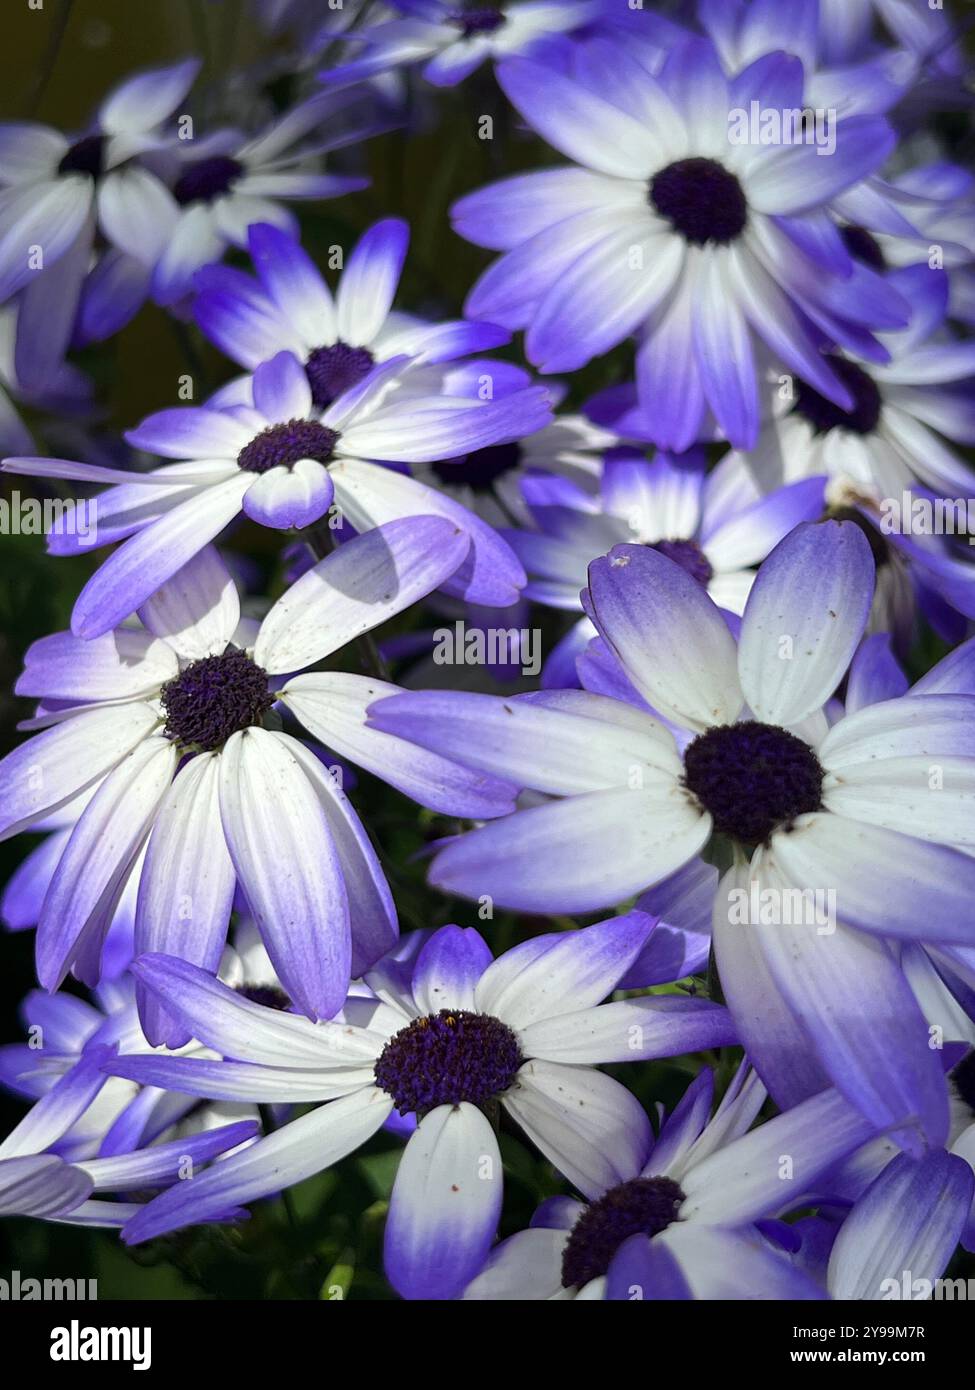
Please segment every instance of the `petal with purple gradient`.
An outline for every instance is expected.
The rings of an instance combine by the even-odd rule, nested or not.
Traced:
[[[580,1193],[591,1199],[639,1173],[652,1147],[652,1132],[647,1114],[634,1095],[609,1076],[589,1068],[532,1060],[520,1067],[514,1087],[503,1095],[502,1103],[531,1140]]]
[[[465,1102],[455,1106],[440,1105],[423,1117],[402,1154],[392,1190],[384,1240],[384,1266],[392,1286],[406,1299],[451,1299],[459,1293],[481,1267],[494,1239],[502,1204],[502,1166],[497,1140],[489,1121],[477,1107]]]
[[[682,725],[697,730],[732,722],[741,709],[742,697],[737,675],[735,643],[720,612],[696,581],[668,557],[644,547],[623,544],[590,565],[589,584],[596,626],[618,657],[635,686],[656,711]]]
[[[139,884],[135,924],[135,952],[166,952],[215,973],[219,966],[230,917],[236,879],[224,837],[219,808],[219,754],[204,752],[191,760],[177,775],[158,811]],[[148,1041],[154,1046],[182,1047],[192,1036],[142,987],[137,987],[140,1019]]]
[[[426,595],[459,566],[470,546],[469,537],[445,518],[419,515],[392,521],[357,536],[319,562],[292,585],[265,616],[255,647],[255,661],[272,674],[301,670],[337,650]]]
[[[872,825],[825,811],[799,817],[788,829],[774,832],[770,850],[779,869],[790,884],[800,888],[822,884],[835,886],[837,919],[849,925],[881,934],[966,946],[971,943],[970,901],[975,888],[975,859],[963,852],[876,825]]]
[[[533,939],[530,959],[522,951],[508,952],[487,968],[474,992],[478,1011],[499,1016],[511,1027],[522,1031],[542,1021],[592,1009],[611,993],[644,944],[651,927],[644,913],[621,915],[582,930]]]
[[[164,683],[178,673],[178,663],[173,648],[146,633],[127,629],[118,629],[87,642],[68,632],[54,633],[33,643],[24,657],[25,670],[14,685],[16,694],[52,700],[81,702],[149,697]]]
[[[278,696],[307,730],[333,751],[370,771],[421,804],[448,815],[479,819],[502,815],[514,809],[515,787],[493,776],[478,772],[367,724],[367,710],[378,700],[401,693],[398,687],[374,679],[343,672],[319,672],[299,676],[289,681]]]
[[[449,924],[436,931],[424,944],[414,964],[412,980],[413,997],[421,1013],[434,1014],[443,1008],[475,1011],[475,987],[492,960],[490,949],[478,931]]]
[[[328,511],[334,495],[333,483],[326,468],[316,460],[305,458],[287,467],[279,465],[260,475],[246,491],[241,504],[243,512],[255,522],[279,530],[300,530],[321,519]]]
[[[189,1182],[179,1183],[146,1206],[122,1231],[126,1244],[136,1244],[184,1226],[210,1221],[250,1200],[280,1191],[327,1168],[364,1143],[380,1128],[393,1106],[389,1098],[374,1088],[367,1088],[319,1107],[238,1153],[225,1158]]]
[[[336,301],[338,339],[353,346],[368,345],[382,327],[391,308],[409,243],[409,228],[406,222],[397,218],[389,218],[376,223],[364,233],[349,257],[338,286]]]
[[[45,815],[58,809],[122,761],[159,723],[159,715],[145,703],[87,709],[42,732],[13,750],[0,764],[4,778],[4,801],[0,832],[5,839]]]
[[[347,994],[351,965],[349,909],[339,856],[318,797],[292,753],[276,736],[256,727],[232,735],[220,754],[220,813],[231,859],[282,986],[297,1006],[311,1018],[331,1018],[339,1010]]]
[[[336,336],[335,310],[331,293],[314,263],[293,238],[273,224],[257,224],[249,228],[248,243],[254,265],[266,292],[286,320],[306,343],[316,346],[331,344]]]
[[[593,792],[533,807],[489,824],[451,842],[433,861],[429,880],[437,886],[475,900],[487,893],[500,905],[531,912],[587,912],[620,902],[673,872],[700,850],[710,835],[711,820],[691,805],[682,789],[675,786],[667,793],[621,790]]]
[[[150,954],[135,961],[132,968],[135,978],[151,990],[195,1037],[224,1056],[269,1068],[300,1069],[316,1072],[362,1066],[374,1062],[386,1038],[346,1024],[313,1023],[305,1017],[256,1003],[192,964],[167,955]]]
[[[401,694],[375,704],[369,710],[370,725],[414,742],[431,751],[536,790],[561,795],[623,787],[666,786],[681,776],[681,765],[668,734],[651,716],[627,709],[625,719],[618,719],[616,702],[588,692],[560,692],[563,707],[551,708],[531,696],[506,698],[476,693],[422,691]]]
[[[38,980],[47,988],[56,989],[78,957],[90,932],[95,937],[107,928],[131,866],[152,825],[173,778],[178,759],[175,745],[156,735],[143,741],[106,777],[76,825],[47,891],[38,924],[36,944]]]
[[[139,610],[139,617],[150,632],[161,638],[187,662],[222,653],[233,636],[240,620],[240,603],[236,584],[215,547],[206,546],[146,600]],[[117,641],[123,633],[114,633]],[[89,645],[104,639],[94,639]]]
[[[975,1182],[971,1168],[958,1156],[937,1150],[915,1160],[901,1154],[889,1164],[854,1205],[844,1221],[830,1255],[827,1280],[834,1299],[879,1300],[891,1296],[891,1280],[901,1296],[904,1270],[913,1278],[933,1281],[943,1275],[967,1220]]]
[[[225,480],[186,499],[117,549],[86,584],[76,602],[72,616],[72,631],[83,638],[96,637],[118,625],[220,533],[239,512],[243,496],[253,480],[249,474],[236,473]]]
[[[341,789],[339,778],[304,743],[281,733],[279,738],[300,765],[318,797],[340,860],[348,900],[352,946],[352,975],[357,979],[384,954],[395,946],[398,933],[396,910],[389,887],[374,848],[354,808]]]
[[[785,726],[797,724],[821,707],[836,690],[860,641],[873,598],[874,564],[866,536],[856,523],[828,521],[822,524],[804,522],[782,540],[761,567],[745,608],[739,644],[739,667],[744,694],[755,719]]]
[[[562,1063],[600,1065],[607,1063],[657,1059],[733,1045],[739,1038],[730,1012],[716,1003],[695,998],[645,997],[603,1004],[598,1007],[539,1019],[520,1031],[520,1042],[526,1055]]]

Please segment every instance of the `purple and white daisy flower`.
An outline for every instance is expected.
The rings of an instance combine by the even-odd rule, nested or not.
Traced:
[[[728,869],[715,898],[714,945],[722,986],[754,1064],[783,1108],[833,1083],[879,1125],[895,1125],[906,1113],[932,1143],[943,1143],[949,1122],[945,1088],[923,1015],[884,937],[971,948],[975,940],[970,904],[975,878],[973,700],[969,694],[916,692],[847,713],[830,726],[822,710],[843,679],[864,629],[872,598],[874,567],[867,539],[855,524],[830,521],[796,527],[763,564],[747,601],[738,642],[702,586],[665,556],[647,548],[620,546],[590,566],[587,611],[623,672],[617,699],[582,691],[550,691],[507,699],[471,694],[407,693],[369,711],[376,726],[551,798],[454,840],[434,858],[430,880],[445,890],[533,912],[581,912],[624,901],[703,851]],[[820,931],[793,898],[834,904]],[[753,906],[753,889],[760,903],[782,904],[765,919]],[[907,1131],[898,1140],[916,1147],[917,1135]]]
[[[813,474],[829,477],[828,500],[839,506],[866,499],[877,511],[886,500],[897,499],[919,483],[941,495],[966,497],[973,487],[972,467],[944,442],[975,443],[975,345],[945,333],[950,278],[942,271],[916,265],[891,272],[886,279],[913,308],[909,328],[879,335],[890,357],[885,363],[866,359],[852,350],[828,356],[831,367],[843,379],[854,404],[844,410],[804,379],[786,383],[774,394],[773,413],[754,446],[742,456],[765,491]]]
[[[103,979],[87,1000],[61,990],[53,995],[32,989],[19,1010],[29,1041],[0,1045],[0,1086],[18,1096],[37,1101],[83,1060],[89,1049],[116,1046],[124,1055],[155,1051],[162,1055],[215,1056],[193,1040],[177,1051],[154,1049],[145,1039],[138,1013],[135,979],[126,971],[131,961],[132,937],[129,933],[124,974]],[[112,1075],[79,1117],[50,1148],[67,1162],[128,1152],[138,1147],[234,1121],[260,1118],[254,1106],[224,1103],[203,1106],[182,1094],[148,1087]],[[218,978],[247,997],[270,1003],[287,1002],[256,928],[248,918],[234,928],[234,946],[225,947]]]
[[[37,924],[37,958],[40,983],[53,990],[72,968],[87,984],[97,982],[102,941],[134,862],[148,840],[134,921],[137,950],[165,949],[216,971],[238,881],[288,997],[312,1017],[330,1017],[342,1005],[350,980],[386,950],[397,935],[395,910],[374,849],[336,780],[307,745],[278,728],[271,708],[278,703],[332,749],[445,814],[481,817],[510,810],[513,789],[436,757],[418,758],[414,747],[365,728],[365,708],[392,685],[340,671],[300,673],[431,591],[462,559],[470,540],[442,517],[397,520],[350,541],[311,569],[274,604],[254,637],[240,619],[237,590],[216,553],[207,549],[140,608],[144,629],[122,628],[89,642],[62,632],[33,644],[17,689],[43,702],[29,727],[43,730],[4,759],[5,803],[0,829],[5,837],[25,829],[98,782],[54,869]],[[141,1015],[148,1040],[175,1046],[187,1040],[145,999]]]
[[[605,453],[597,496],[560,476],[526,476],[520,484],[533,529],[503,531],[530,576],[524,595],[545,605],[571,612],[583,610],[580,591],[585,589],[590,562],[623,540],[646,545],[669,557],[702,585],[718,606],[740,616],[755,576],[753,569],[796,524],[819,517],[823,509],[823,480],[809,478],[763,497],[741,458],[729,454],[712,472],[706,473],[704,452],[698,449],[676,456],[660,451],[650,462],[642,452],[621,446]],[[597,633],[588,617],[582,617],[548,656],[542,678],[542,688],[578,684],[574,662]]]
[[[153,265],[165,246],[177,214],[172,196],[151,163],[176,137],[163,126],[189,91],[200,65],[192,58],[173,66],[141,72],[119,84],[102,102],[91,126],[70,139],[55,129],[33,122],[9,122],[0,126],[0,302],[21,292],[16,358],[18,376],[32,390],[47,386],[74,334],[85,279],[91,268],[96,231],[108,242],[98,277],[115,291],[126,285],[127,318],[145,298]]]
[[[620,1162],[612,1183],[582,1191],[587,1201],[555,1196],[539,1207],[529,1228],[500,1243],[462,1295],[466,1300],[590,1300],[674,1299],[725,1300],[744,1298],[816,1300],[827,1295],[767,1241],[755,1223],[814,1202],[818,1178],[835,1162],[870,1135],[870,1126],[834,1091],[828,1090],[751,1130],[767,1092],[745,1064],[739,1070],[712,1117],[714,1074],[707,1068],[699,1073],[644,1155],[625,1169]],[[793,1160],[784,1180],[783,1154]]]
[[[341,38],[359,48],[365,45],[365,54],[320,72],[320,79],[327,83],[362,79],[398,67],[423,63],[422,77],[436,87],[455,86],[486,61],[539,50],[554,38],[584,27],[601,18],[607,9],[602,0],[503,0],[499,3],[463,0],[395,0],[407,17],[386,19]]]
[[[491,528],[456,503],[398,471],[367,460],[429,461],[518,436],[541,427],[550,416],[546,391],[533,387],[492,401],[398,389],[397,378],[411,359],[393,359],[341,394],[324,412],[315,409],[308,377],[298,358],[285,350],[260,366],[253,376],[251,405],[178,407],[155,413],[127,436],[131,445],[177,461],[140,474],[57,459],[16,458],[4,461],[4,471],[116,484],[92,502],[97,522],[87,533],[53,536],[49,548],[62,555],[128,538],[85,585],[74,607],[71,630],[87,639],[103,635],[127,617],[240,514],[280,530],[305,528],[326,517],[334,503],[344,520],[361,533],[395,518],[440,515],[465,532],[473,545],[457,575],[444,574],[448,589],[480,602],[504,607],[516,599],[525,577],[519,561]]]
[[[957,1153],[935,1150],[915,1160],[902,1153],[893,1158],[853,1204],[839,1228],[828,1233],[823,1277],[831,1297],[840,1301],[930,1297],[934,1281],[942,1276],[968,1226],[970,1243],[972,1236],[970,1213],[975,1184],[970,1158],[967,1163]]]
[[[220,128],[201,137],[176,143],[168,152],[167,172],[174,218],[152,276],[151,291],[156,302],[168,306],[176,304],[191,292],[196,271],[221,259],[228,247],[247,248],[248,229],[252,223],[270,223],[297,235],[297,223],[284,201],[328,199],[369,186],[366,177],[322,172],[321,159],[327,152],[362,141],[389,127],[369,109],[349,111],[350,99],[346,93],[320,93],[291,108],[253,137],[231,128]]]
[[[228,356],[250,371],[286,349],[303,361],[315,409],[324,410],[343,392],[359,384],[374,366],[405,355],[420,362],[443,362],[508,343],[511,333],[494,325],[455,321],[432,323],[392,308],[409,241],[409,226],[402,219],[388,218],[369,227],[350,254],[334,295],[313,261],[289,233],[269,224],[250,225],[247,244],[258,279],[228,267],[209,267],[197,274],[194,313],[202,332]]]
[[[603,1063],[647,1059],[724,1045],[735,1039],[726,1010],[707,1001],[676,996],[638,997],[604,1004],[654,930],[655,919],[638,912],[577,931],[536,937],[494,959],[479,932],[448,926],[405,942],[364,976],[374,996],[350,995],[339,1020],[316,1025],[250,1004],[192,966],[160,956],[144,957],[133,966],[138,977],[190,1029],[232,1061],[217,1063],[118,1058],[110,1069],[145,1082],[212,1096],[329,1102],[293,1121],[178,1199],[162,1201],[124,1233],[137,1242],[232,1208],[315,1174],[364,1143],[394,1111],[419,1120],[399,1163],[385,1234],[385,1266],[394,1288],[408,1298],[452,1298],[476,1274],[494,1239],[502,1199],[502,1162],[492,1117],[500,1105],[559,1171],[586,1194],[604,1190],[640,1164],[651,1142],[650,1120],[630,1092],[596,1068]]]
[[[527,357],[545,373],[576,369],[634,333],[638,334],[637,377],[640,394],[655,418],[655,444],[681,452],[697,441],[708,406],[733,444],[749,448],[758,434],[760,406],[754,344],[760,340],[785,367],[808,380],[829,400],[851,409],[853,397],[821,353],[822,340],[857,345],[874,343],[870,328],[903,325],[907,313],[868,267],[854,267],[837,234],[823,246],[824,214],[835,196],[877,169],[893,146],[893,134],[882,118],[862,115],[836,121],[833,157],[820,159],[811,142],[774,146],[736,143],[730,119],[754,100],[779,112],[803,108],[802,62],[781,52],[765,54],[729,82],[709,41],[694,39],[674,45],[657,77],[615,45],[605,63],[587,62],[573,76],[527,59],[507,60],[497,73],[504,91],[529,124],[572,161],[574,165],[510,178],[462,198],[453,211],[457,231],[477,244],[507,253],[484,274],[466,302],[469,315],[525,329]]]
[[[148,1147],[68,1162],[51,1149],[78,1122],[110,1079],[104,1068],[116,1051],[115,1046],[94,1046],[34,1106],[0,1145],[0,1215],[27,1215],[66,1223],[119,1228],[141,1210],[141,1203],[105,1200],[92,1194],[142,1191],[191,1176],[196,1181],[195,1167],[252,1139],[258,1128],[254,1121],[245,1121]]]

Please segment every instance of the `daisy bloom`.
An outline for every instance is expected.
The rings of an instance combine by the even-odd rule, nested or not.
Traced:
[[[581,691],[549,691],[513,698],[426,692],[403,694],[369,712],[377,727],[550,797],[451,842],[432,861],[431,882],[448,891],[533,912],[582,912],[624,901],[703,851],[727,870],[714,900],[714,944],[722,987],[753,1063],[783,1108],[833,1083],[880,1126],[912,1115],[912,1128],[897,1137],[907,1147],[944,1142],[949,1117],[944,1082],[923,1015],[884,937],[968,948],[975,944],[969,900],[975,883],[973,700],[968,694],[914,693],[855,710],[829,725],[822,709],[844,677],[864,628],[873,593],[873,563],[867,539],[854,523],[803,523],[778,545],[760,569],[745,608],[738,642],[703,587],[665,556],[647,547],[619,546],[590,566],[587,610],[640,702]],[[818,892],[833,909],[822,922],[793,907],[797,891],[805,903]],[[679,743],[653,712],[690,734]]]
[[[211,266],[199,272],[195,282],[199,292],[193,307],[200,329],[229,357],[251,371],[283,349],[293,352],[304,364],[316,409],[324,410],[346,389],[358,384],[375,365],[405,355],[423,362],[441,362],[499,346],[510,340],[510,333],[495,325],[453,321],[434,323],[392,309],[409,242],[409,224],[393,217],[373,224],[362,236],[344,266],[334,295],[313,261],[288,232],[261,222],[248,228],[248,247],[258,279],[227,267]]]
[[[453,1298],[477,1271],[494,1238],[502,1200],[502,1164],[494,1124],[499,1104],[554,1165],[583,1191],[601,1190],[638,1165],[650,1142],[650,1122],[631,1092],[595,1068],[601,1063],[646,1059],[719,1046],[735,1040],[727,1012],[708,1001],[674,996],[634,998],[602,1005],[654,930],[655,919],[636,912],[583,930],[536,937],[494,960],[480,933],[450,925],[418,938],[418,953],[404,943],[364,976],[375,997],[350,996],[339,1020],[317,1025],[250,1004],[192,966],[160,956],[144,957],[133,966],[138,977],[205,1042],[231,1060],[214,1063],[132,1057],[109,1063],[112,1070],[140,1081],[222,1098],[328,1101],[232,1159],[207,1183],[164,1200],[126,1230],[126,1240],[139,1241],[222,1212],[318,1173],[366,1141],[394,1111],[419,1120],[399,1163],[385,1233],[385,1267],[392,1284],[407,1298]]]
[[[50,1149],[76,1124],[109,1079],[104,1069],[116,1048],[108,1046],[94,1047],[41,1098],[0,1145],[0,1215],[29,1215],[65,1223],[118,1228],[142,1209],[140,1203],[105,1200],[92,1194],[142,1191],[185,1178],[192,1184],[188,1177],[196,1163],[203,1163],[253,1138],[259,1127],[249,1120],[166,1143],[107,1156],[68,1162]]]
[[[310,570],[270,609],[254,639],[240,629],[238,592],[217,553],[207,549],[140,609],[143,629],[122,628],[89,642],[64,632],[41,640],[29,650],[18,690],[43,701],[30,727],[42,730],[3,760],[6,798],[0,830],[5,837],[27,828],[97,782],[98,788],[76,822],[48,885],[37,927],[38,979],[54,990],[72,968],[87,984],[98,980],[102,940],[136,858],[148,839],[136,910],[135,939],[138,951],[163,949],[217,970],[238,880],[284,989],[298,1008],[314,1017],[330,1017],[342,1005],[350,980],[385,951],[397,935],[395,910],[374,849],[336,780],[307,745],[282,731],[272,708],[279,701],[318,740],[448,815],[491,816],[511,807],[511,788],[364,729],[366,706],[393,686],[339,671],[296,675],[426,594],[454,569],[468,548],[468,538],[442,517],[401,519],[352,540]],[[188,1038],[146,1000],[141,1015],[148,1040],[175,1046]]]
[[[252,405],[171,408],[150,416],[126,436],[132,445],[177,461],[141,474],[58,459],[17,458],[4,461],[4,471],[115,485],[92,502],[97,522],[88,535],[57,535],[50,548],[62,554],[127,538],[83,588],[72,614],[72,632],[87,639],[103,635],[127,617],[240,514],[277,529],[302,529],[326,517],[334,501],[344,519],[361,532],[399,517],[440,514],[474,538],[474,554],[453,583],[456,590],[479,601],[505,606],[514,600],[525,579],[520,564],[492,529],[457,505],[401,473],[366,460],[428,461],[539,428],[549,416],[546,392],[536,387],[496,400],[398,394],[395,379],[409,359],[393,359],[338,396],[324,412],[315,408],[307,373],[293,353],[283,351],[258,368],[252,380]]]
[[[468,315],[526,329],[526,354],[544,373],[576,369],[636,332],[640,337],[636,374],[642,400],[654,412],[656,445],[682,451],[698,440],[706,407],[710,407],[730,442],[742,448],[755,443],[760,413],[753,338],[765,343],[775,358],[841,407],[853,406],[848,389],[822,356],[821,342],[871,341],[869,328],[907,322],[879,277],[862,266],[854,281],[848,256],[843,277],[819,251],[817,233],[832,198],[877,169],[893,146],[893,134],[882,117],[856,116],[835,123],[836,152],[822,159],[813,144],[755,145],[737,142],[733,117],[755,101],[778,112],[803,108],[803,65],[781,51],[763,55],[729,82],[709,41],[693,39],[674,45],[656,77],[625,51],[611,44],[605,62],[585,62],[571,75],[527,58],[509,59],[497,71],[503,90],[529,125],[574,162],[571,166],[512,177],[461,199],[452,213],[458,232],[477,244],[506,253],[480,279],[466,302]]]
[[[583,1191],[586,1201],[565,1197],[550,1198],[538,1209],[529,1228],[500,1243],[462,1295],[466,1300],[602,1300],[665,1299],[732,1300],[739,1298],[816,1300],[826,1295],[762,1236],[755,1221],[813,1202],[817,1180],[828,1167],[870,1134],[869,1125],[833,1091],[826,1092],[750,1130],[767,1093],[747,1065],[742,1065],[712,1118],[714,1077],[707,1067],[699,1073],[643,1158],[623,1169],[611,1185]],[[783,1180],[782,1155],[794,1160],[788,1183]]]

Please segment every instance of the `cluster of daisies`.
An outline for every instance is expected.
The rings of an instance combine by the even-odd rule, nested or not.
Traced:
[[[244,9],[262,56],[220,78],[194,59],[130,76],[70,135],[30,120],[0,124],[0,431],[5,473],[58,509],[46,545],[87,572],[66,629],[32,643],[16,685],[25,736],[0,764],[0,833],[33,835],[0,903],[7,929],[35,932],[37,986],[22,1004],[27,1039],[0,1047],[0,1083],[30,1106],[0,1147],[0,1213],[116,1229],[129,1247],[211,1222],[226,1225],[370,1146],[389,1156],[380,1274],[403,1299],[883,1299],[906,1278],[936,1280],[975,1252],[975,479],[975,178],[954,161],[942,112],[970,110],[961,37],[946,9],[892,0],[703,0],[680,6],[611,0],[392,1],[333,9],[304,0],[259,0]],[[498,180],[457,194],[434,241],[425,299],[398,290],[412,262],[408,221],[374,214],[370,154],[388,131],[395,162],[413,135],[490,145]],[[222,384],[208,395],[160,384],[159,409],[106,444],[85,354],[146,313],[226,360]],[[325,261],[304,243],[299,205],[328,199],[361,230]],[[440,250],[459,238],[484,250],[479,278],[454,302],[436,273]],[[537,1176],[534,1215],[509,1198],[526,1167]]]

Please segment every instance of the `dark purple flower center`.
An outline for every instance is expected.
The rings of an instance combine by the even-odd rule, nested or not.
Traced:
[[[236,179],[244,172],[244,166],[238,161],[226,155],[217,155],[192,162],[186,166],[174,185],[173,194],[177,202],[182,205],[198,202],[211,202],[221,195],[227,193]]]
[[[219,748],[237,731],[260,724],[275,701],[269,692],[267,673],[239,649],[230,648],[221,655],[202,658],[188,665],[179,675],[162,686],[160,697],[166,716],[165,735],[183,747],[209,751]]]
[[[375,360],[371,352],[365,347],[354,347],[340,341],[331,345],[316,348],[309,354],[305,367],[315,407],[324,410],[341,394],[359,383],[371,371]]]
[[[620,1245],[631,1236],[641,1234],[651,1237],[663,1231],[676,1220],[685,1195],[677,1183],[666,1177],[635,1178],[616,1186],[596,1201],[590,1203],[573,1228],[563,1252],[562,1265],[562,1285],[566,1288],[579,1288],[606,1273]]]
[[[472,6],[474,7],[453,11],[447,17],[449,22],[461,28],[463,37],[470,37],[475,34],[494,32],[506,22],[506,17],[500,10],[492,7]]]
[[[271,1009],[282,1011],[290,1010],[291,1000],[284,990],[275,985],[244,984],[237,987],[236,992],[250,1001]]]
[[[715,831],[748,845],[763,843],[777,826],[789,824],[802,814],[820,809],[824,772],[813,749],[802,740],[783,728],[756,721],[746,721],[713,728],[693,739],[684,754],[684,784],[713,818]]]
[[[100,177],[104,171],[105,136],[94,134],[83,138],[71,146],[62,158],[58,166],[58,172],[62,174],[77,173],[87,174],[95,178]]]
[[[886,260],[878,243],[871,233],[861,226],[849,225],[841,228],[841,236],[850,255],[870,267],[879,271],[886,270]]]
[[[476,492],[488,492],[499,478],[518,467],[522,458],[521,446],[516,442],[489,446],[472,452],[462,459],[447,460],[433,463],[432,470],[440,481],[449,485],[466,485]]]
[[[871,434],[878,422],[882,404],[879,389],[871,377],[857,365],[844,358],[828,355],[827,360],[835,373],[853,396],[853,408],[848,412],[828,399],[807,383],[801,380],[797,383],[797,397],[795,411],[809,421],[816,433],[822,434],[839,427],[861,435]]]
[[[690,243],[701,246],[708,243],[729,244],[740,235],[747,222],[747,203],[739,179],[716,161],[698,156],[671,163],[656,174],[650,182],[649,200],[659,214],[668,221]]]
[[[959,1097],[975,1116],[975,1048],[972,1048],[950,1074]]]
[[[393,1036],[386,1044],[375,1065],[375,1083],[392,1097],[399,1114],[414,1113],[422,1116],[439,1105],[454,1105],[465,1101],[480,1106],[509,1089],[523,1060],[516,1036],[508,1026],[493,1016],[458,1010],[442,1010],[434,1015],[421,1017]]]
[[[332,459],[335,445],[339,438],[339,433],[314,421],[294,419],[270,426],[253,439],[241,450],[237,460],[238,467],[245,471],[262,474],[278,466],[291,467],[301,459],[310,459],[324,464]]]
[[[707,586],[713,576],[713,568],[704,553],[695,542],[688,540],[662,540],[651,547],[677,564],[703,587]]]

